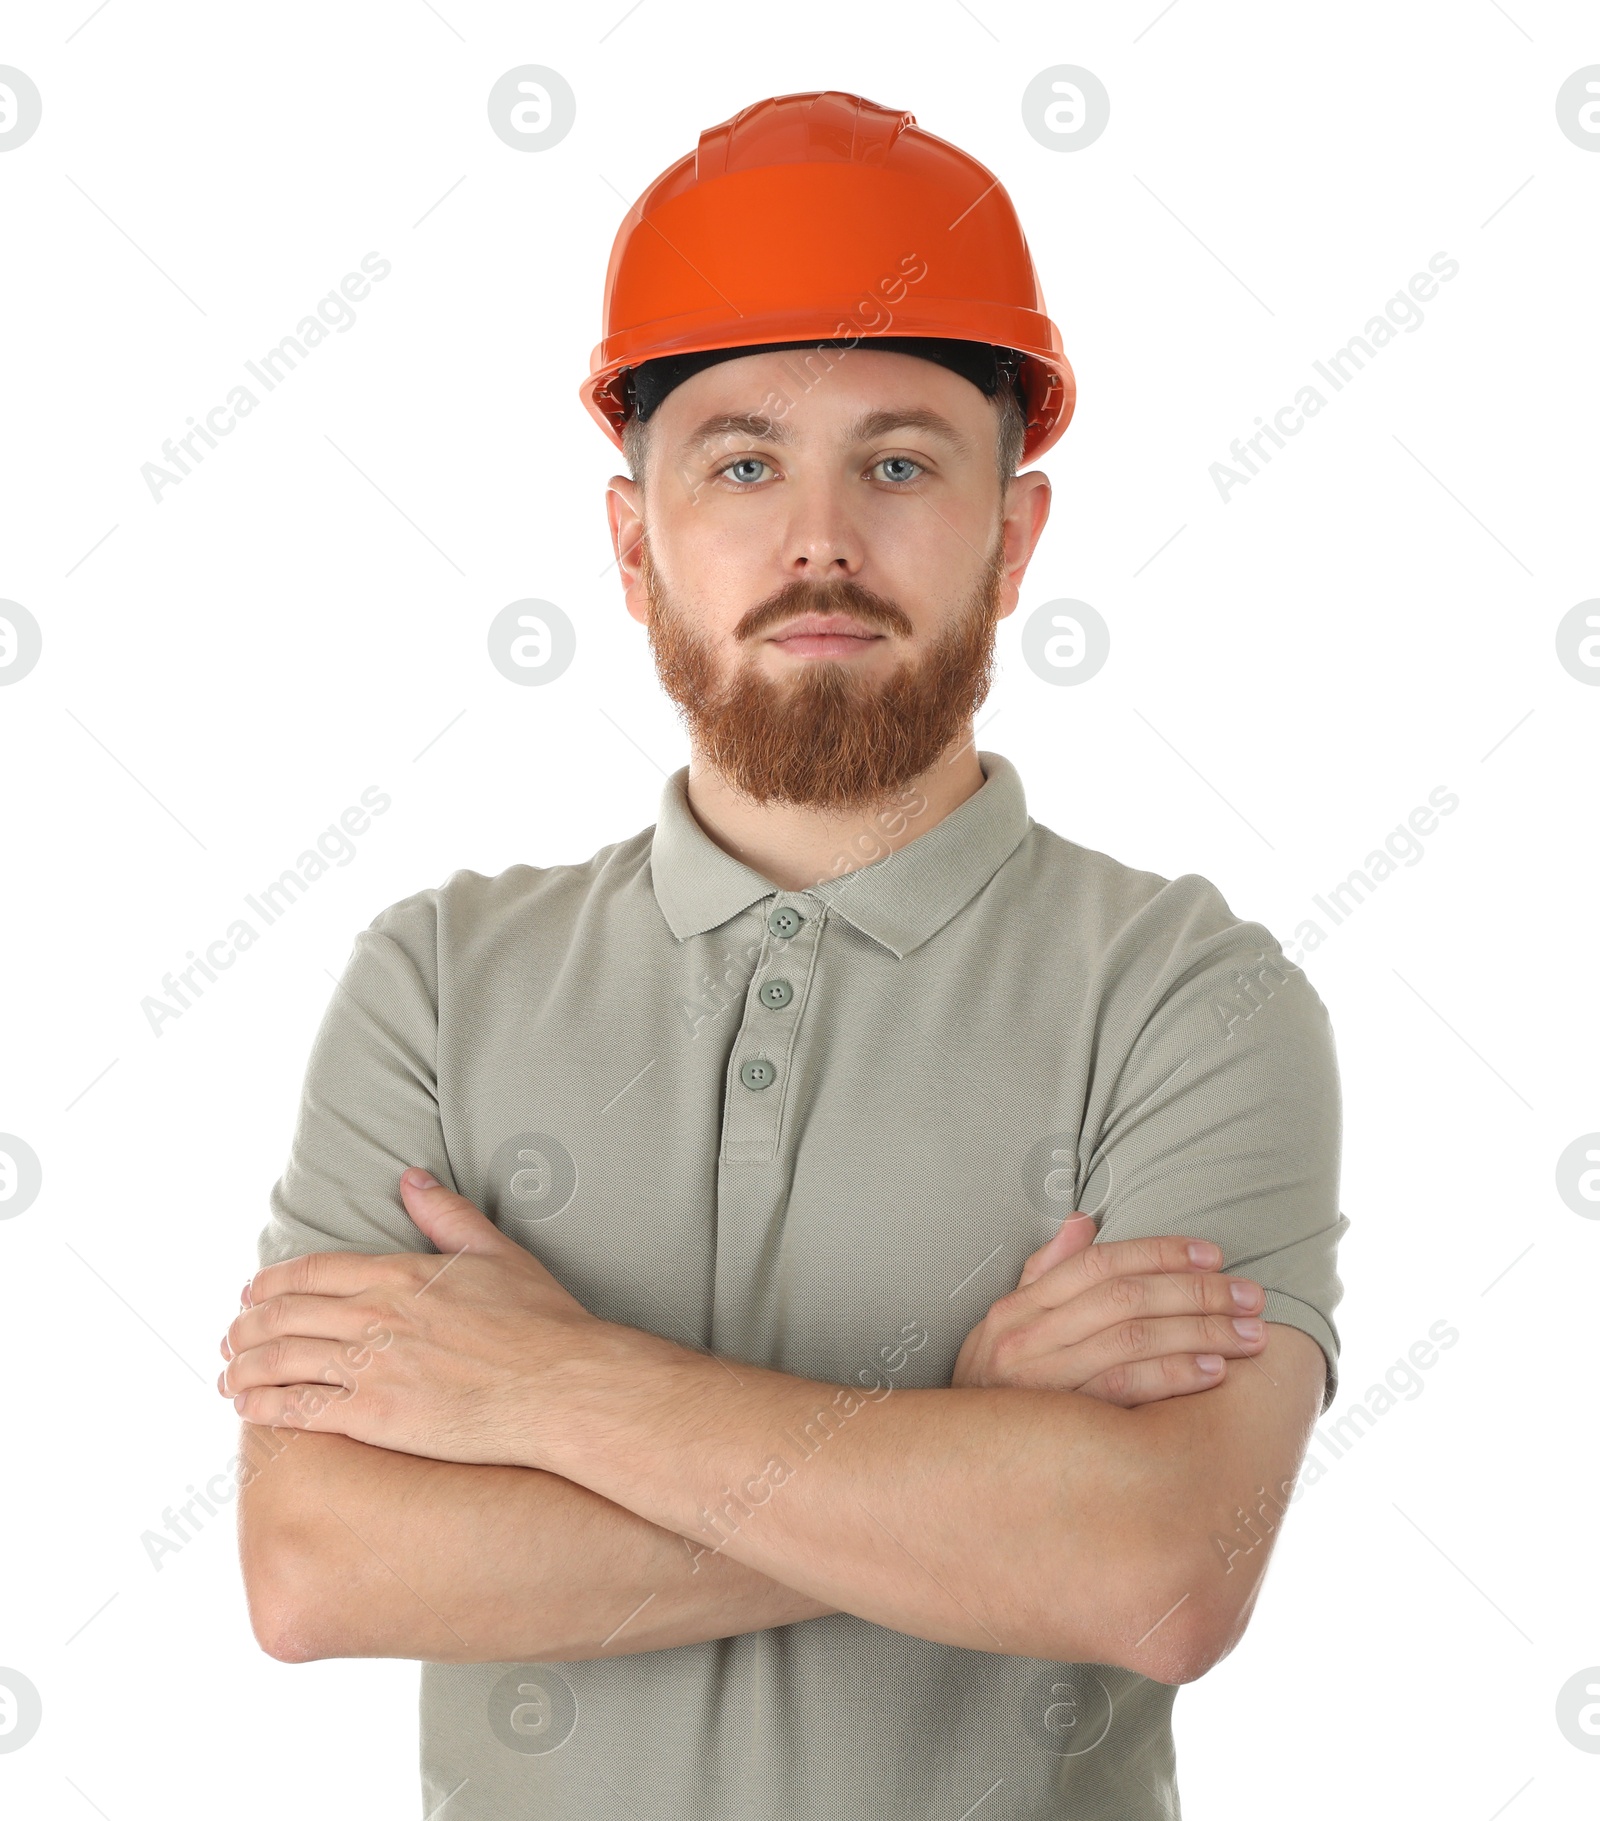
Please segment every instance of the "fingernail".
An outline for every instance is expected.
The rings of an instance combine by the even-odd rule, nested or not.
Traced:
[[[251,1284],[247,1281],[241,1291],[241,1307],[252,1307],[251,1288]]]
[[[1221,1249],[1212,1242],[1190,1242],[1187,1248],[1190,1263],[1198,1267],[1213,1267],[1221,1261]]]
[[[1213,1354],[1203,1354],[1196,1357],[1196,1364],[1202,1372],[1209,1374],[1216,1374],[1221,1372],[1223,1368],[1223,1361],[1221,1356]]]
[[[1263,1322],[1258,1318],[1235,1318],[1231,1324],[1241,1339],[1252,1340],[1261,1338],[1263,1331]]]
[[[1230,1287],[1230,1293],[1235,1305],[1243,1309],[1254,1307],[1257,1295],[1256,1287],[1252,1284],[1235,1281]]]
[[[405,1172],[405,1178],[411,1186],[423,1189],[439,1186],[436,1178],[424,1169],[413,1168]]]

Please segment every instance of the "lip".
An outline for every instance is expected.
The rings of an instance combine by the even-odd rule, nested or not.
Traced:
[[[860,652],[885,636],[847,615],[806,615],[788,623],[769,639],[795,655],[816,656],[847,656]]]

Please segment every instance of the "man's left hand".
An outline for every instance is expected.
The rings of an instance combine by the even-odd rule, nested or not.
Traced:
[[[333,1252],[310,1253],[262,1269],[245,1289],[246,1304],[221,1343],[227,1364],[217,1383],[246,1421],[260,1425],[336,1432],[384,1448],[454,1462],[538,1466],[536,1434],[550,1415],[554,1374],[606,1325],[569,1294],[531,1253],[502,1232],[471,1202],[427,1178],[427,1186],[414,1186],[409,1170],[399,1178],[406,1211],[439,1252],[387,1255]]]

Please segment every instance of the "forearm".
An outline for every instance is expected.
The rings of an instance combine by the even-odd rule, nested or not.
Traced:
[[[536,1418],[534,1459],[651,1521],[702,1539],[697,1572],[730,1557],[872,1622],[938,1642],[1013,1655],[1115,1663],[1165,1680],[1180,1674],[1189,1649],[1182,1616],[1164,1619],[1188,1583],[1195,1549],[1178,1559],[1170,1477],[1136,1414],[1072,1392],[1014,1389],[895,1389],[880,1396],[699,1354],[638,1331],[605,1324],[558,1392],[559,1417]]]
[[[405,1657],[445,1662],[575,1660],[661,1649],[821,1617],[836,1609],[728,1556],[700,1560],[685,1538],[552,1473],[519,1467],[464,1465],[394,1452],[333,1434],[245,1426],[239,1526],[242,1556],[256,1634],[275,1657],[297,1661],[323,1657]]]

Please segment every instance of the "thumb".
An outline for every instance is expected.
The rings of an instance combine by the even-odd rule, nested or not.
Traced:
[[[443,1186],[427,1170],[414,1166],[400,1176],[403,1203],[413,1222],[441,1253],[466,1251],[483,1254],[492,1253],[513,1245],[476,1206],[463,1196]]]
[[[1093,1240],[1099,1229],[1093,1215],[1079,1212],[1067,1217],[1055,1235],[1026,1259],[1017,1287],[1024,1287],[1053,1267],[1085,1249]]]

